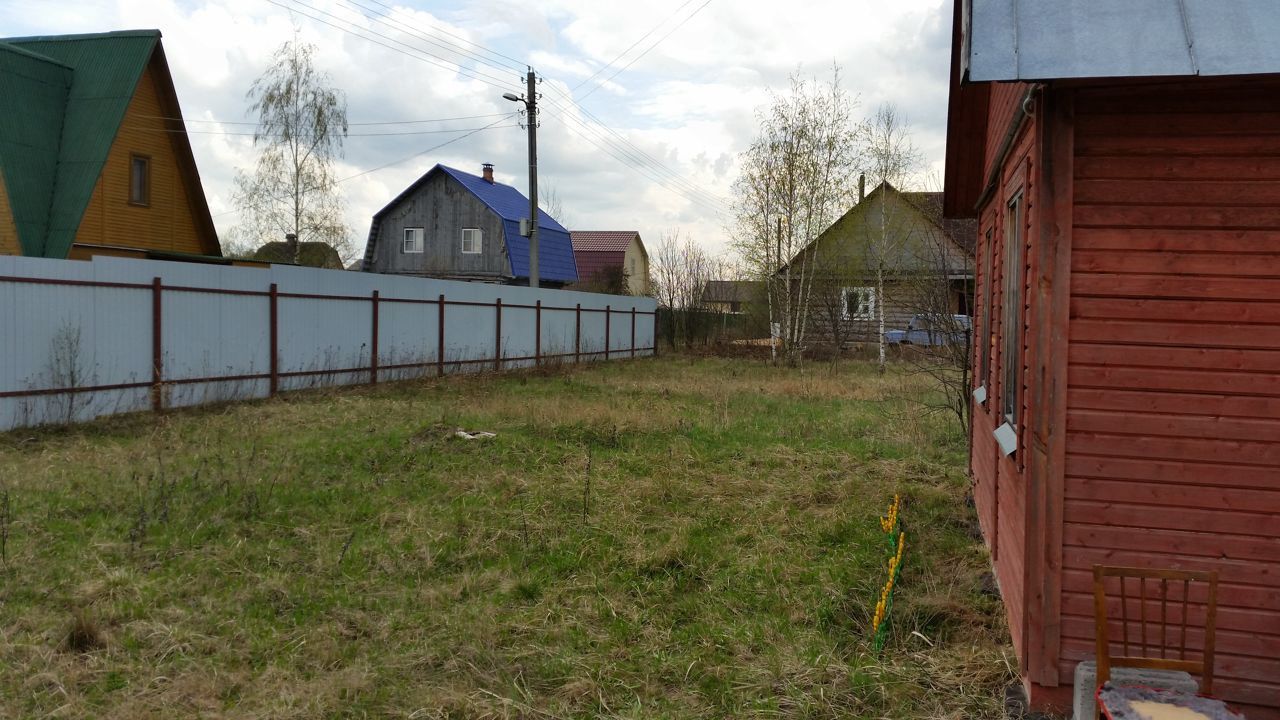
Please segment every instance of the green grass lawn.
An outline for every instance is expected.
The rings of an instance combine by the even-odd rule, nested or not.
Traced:
[[[75,428],[0,434],[1,539],[7,560],[0,570],[0,717],[366,717],[445,718],[630,717],[977,718],[997,716],[1010,665],[996,603],[978,592],[987,557],[970,535],[962,436],[908,400],[928,394],[922,380],[860,364],[779,370],[753,361],[664,358],[550,373],[460,378],[316,393],[162,416],[136,415]],[[887,647],[879,657],[870,649],[869,625],[889,554],[878,520],[898,492],[908,541]],[[470,441],[452,437],[458,427],[497,432],[496,438]]]

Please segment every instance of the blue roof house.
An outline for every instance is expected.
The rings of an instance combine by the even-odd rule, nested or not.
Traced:
[[[529,239],[520,234],[520,221],[529,216],[529,200],[513,187],[494,181],[492,165],[485,164],[479,177],[438,163],[373,216],[361,270],[368,272],[411,275],[493,283],[526,284],[529,276]],[[577,272],[569,232],[549,215],[539,209],[539,265],[540,285],[558,288],[577,281]]]

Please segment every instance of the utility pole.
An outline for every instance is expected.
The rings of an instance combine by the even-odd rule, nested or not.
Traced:
[[[527,109],[530,219],[529,256],[529,288],[539,288],[539,265],[538,248],[539,230],[537,172],[536,130],[538,125],[536,79],[534,71],[529,67],[526,78],[527,86],[526,105]]]
[[[534,71],[529,66],[526,76],[527,90],[525,96],[518,96],[513,93],[504,93],[502,97],[509,101],[525,104],[528,138],[529,190],[530,211],[529,226],[529,288],[539,288],[538,238],[539,234],[538,209],[536,133],[538,123],[537,114],[537,79]]]

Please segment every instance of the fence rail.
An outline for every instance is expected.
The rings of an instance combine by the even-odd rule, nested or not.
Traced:
[[[87,263],[0,257],[12,272],[0,274],[0,336],[13,338],[0,378],[0,428],[77,420],[149,407],[153,410],[232,399],[272,396],[296,387],[347,384],[491,368],[495,371],[554,363],[631,358],[654,353],[655,304],[651,299],[295,268],[231,268],[107,258]],[[195,357],[219,357],[221,372],[194,372]],[[206,390],[204,397],[183,396],[176,390],[200,386]],[[113,395],[115,402],[79,402],[77,397]],[[363,292],[333,292],[326,289],[343,285],[370,288]],[[149,360],[142,368],[137,345],[147,344]],[[86,325],[94,334],[88,346],[82,341]],[[326,320],[347,325],[335,333]],[[240,390],[209,391],[233,383]],[[133,342],[112,342],[114,332]],[[148,281],[126,276],[152,273]],[[145,392],[145,403],[128,393]],[[568,341],[569,315],[572,319],[572,345]],[[34,287],[56,292],[41,297]],[[165,275],[180,275],[179,280],[166,282]],[[149,308],[137,301],[149,295]],[[41,362],[41,340],[48,344]],[[264,353],[263,368],[253,364]]]

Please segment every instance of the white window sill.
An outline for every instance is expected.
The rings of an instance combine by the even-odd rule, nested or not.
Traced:
[[[993,434],[1000,448],[1003,455],[1007,457],[1015,452],[1018,444],[1016,430],[1007,421],[994,430]]]

